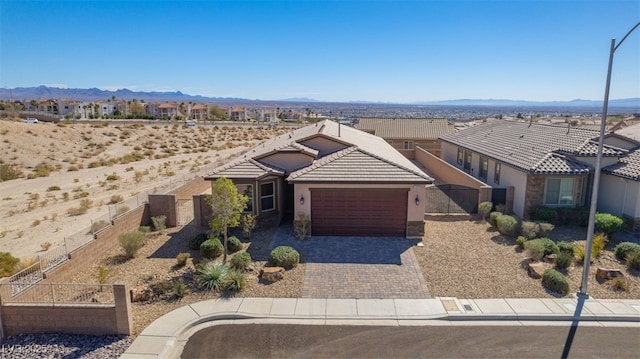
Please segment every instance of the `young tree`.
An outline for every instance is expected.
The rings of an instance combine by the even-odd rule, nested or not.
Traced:
[[[235,227],[239,225],[241,215],[247,205],[248,197],[239,193],[233,181],[224,177],[220,177],[213,183],[212,194],[207,197],[207,201],[211,207],[213,212],[213,216],[210,222],[211,228],[215,231],[222,232],[224,241],[223,242],[224,250],[223,263],[226,263],[228,251],[227,247],[228,227]]]

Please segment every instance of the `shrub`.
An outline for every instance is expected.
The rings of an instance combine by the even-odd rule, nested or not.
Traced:
[[[231,258],[231,267],[236,270],[240,271],[244,271],[251,262],[251,257],[249,253],[247,252],[243,252],[235,255]]]
[[[555,260],[555,266],[560,269],[565,269],[569,267],[572,263],[574,258],[573,253],[571,253],[564,251],[560,251],[557,255],[556,259]]]
[[[190,253],[186,252],[181,252],[183,253],[179,253],[176,257],[177,265],[181,267],[185,266],[187,262],[190,257]]]
[[[515,217],[507,215],[497,216],[497,227],[499,232],[504,235],[513,236],[517,233],[518,225],[518,221]]]
[[[517,248],[521,250],[525,248],[524,247],[526,243],[528,240],[527,238],[523,236],[519,236],[516,240],[516,244]]]
[[[606,234],[602,233],[596,233],[593,238],[592,249],[592,250],[591,254],[592,258],[598,257],[601,253],[605,246],[608,241],[608,238]]]
[[[554,254],[558,253],[558,249],[557,245],[554,241],[549,238],[545,237],[541,237],[543,238],[538,238],[534,240],[536,241],[540,241],[544,246],[544,253],[545,255]]]
[[[621,218],[611,214],[607,213],[596,213],[595,218],[595,226],[597,230],[606,234],[611,234],[619,231],[623,228],[624,222]]]
[[[200,253],[202,257],[209,259],[213,259],[218,257],[223,254],[224,250],[223,245],[218,238],[212,237],[203,242],[200,247]]]
[[[553,269],[547,269],[543,274],[542,278],[542,282],[545,287],[550,290],[563,294],[567,294],[569,291],[569,285],[567,279],[559,272]]]
[[[608,284],[611,289],[617,291],[627,291],[630,287],[630,281],[628,278],[624,277],[616,277],[609,281]]]
[[[224,284],[225,288],[231,291],[240,291],[247,286],[247,282],[244,276],[243,272],[237,271],[230,271],[225,280]]]
[[[138,230],[146,235],[147,234],[151,232],[151,227],[149,226],[140,226]]]
[[[251,235],[252,230],[255,228],[256,224],[256,216],[253,214],[244,214],[241,216],[240,223],[241,227],[243,231],[245,238],[249,238]]]
[[[52,245],[52,243],[47,241],[48,242],[45,242],[41,243],[41,247],[43,251],[48,251]]]
[[[56,191],[62,189],[59,186],[55,185],[53,186],[51,186],[47,188],[47,192]]]
[[[570,254],[573,256],[575,252],[575,245],[572,243],[564,241],[561,241],[557,243],[557,245],[559,253],[565,252]]]
[[[628,254],[626,258],[627,266],[630,269],[640,270],[640,253],[635,252],[631,252],[633,253]]]
[[[634,253],[640,254],[640,245],[632,242],[622,242],[616,245],[614,249],[614,253],[617,259],[622,261],[627,259],[628,255]]]
[[[243,249],[243,245],[241,241],[235,236],[229,236],[227,240],[227,248],[229,252],[233,253]]]
[[[123,202],[124,199],[122,195],[112,195],[110,198],[109,204],[114,204],[118,203]]]
[[[534,206],[529,208],[529,218],[533,221],[553,223],[556,223],[557,214],[555,209],[553,208],[541,206]]]
[[[538,236],[544,237],[548,237],[550,234],[550,233],[555,227],[553,224],[544,222],[540,222],[542,223],[539,223],[539,229]]]
[[[275,248],[271,251],[269,260],[272,265],[287,268],[293,268],[299,263],[300,257],[299,253],[293,248],[289,246],[280,246]]]
[[[92,232],[93,233],[95,233],[106,227],[110,225],[110,223],[104,220],[100,220],[96,222],[93,222],[91,226]]]
[[[537,237],[540,230],[540,226],[538,223],[529,221],[523,221],[521,225],[521,234],[527,239],[533,239]]]
[[[98,284],[102,285],[107,284],[108,281],[111,276],[112,273],[110,269],[102,266],[99,266],[93,276],[98,282]]]
[[[584,263],[585,257],[586,255],[585,248],[581,246],[576,246],[574,249],[575,256],[577,261],[581,263]]]
[[[199,234],[192,238],[189,242],[189,248],[195,250],[199,250],[201,246],[201,244],[207,240],[207,235],[204,233],[199,233]]]
[[[199,267],[196,273],[196,283],[202,288],[210,290],[219,290],[223,289],[225,285],[225,281],[229,271],[227,266],[223,264],[217,265],[209,265],[199,266]]]
[[[19,178],[23,175],[22,171],[15,166],[11,164],[0,163],[0,182],[6,181]]]
[[[0,252],[0,277],[4,277],[9,276],[14,273],[16,266],[21,260],[13,256],[8,252]]]
[[[545,250],[544,245],[541,241],[531,240],[524,243],[524,247],[527,253],[527,256],[532,259],[537,261],[541,260],[544,256],[544,254]]]
[[[122,234],[118,237],[120,244],[128,258],[134,258],[138,250],[143,247],[146,241],[144,233],[137,231],[131,232]]]
[[[478,214],[481,219],[486,220],[491,212],[491,211],[493,207],[493,203],[488,201],[484,201],[486,202],[481,202],[478,206]]]
[[[179,277],[179,279],[173,281],[173,288],[172,288],[174,293],[177,298],[181,299],[185,296],[186,292],[186,286],[183,279]]]
[[[501,212],[493,211],[495,212],[491,212],[489,216],[489,221],[492,227],[498,228],[497,227],[497,218],[503,215]]]
[[[166,229],[166,217],[165,215],[161,215],[159,216],[151,217],[153,225],[157,232],[158,231],[164,231],[162,230]]]

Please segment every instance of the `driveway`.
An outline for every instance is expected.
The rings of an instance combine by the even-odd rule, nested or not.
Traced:
[[[403,298],[430,298],[428,287],[411,247],[417,242],[399,237],[313,237],[303,241],[293,238],[291,226],[281,226],[274,237],[272,247],[287,245],[294,247],[299,251],[306,266],[302,298],[367,298],[374,299]]]

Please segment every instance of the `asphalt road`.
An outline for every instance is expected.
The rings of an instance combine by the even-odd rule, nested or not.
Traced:
[[[572,331],[570,326],[557,327],[531,326],[419,326],[411,327],[280,325],[225,325],[210,327],[199,331],[189,339],[182,353],[182,358],[347,358],[568,358],[640,358],[640,328],[598,327],[579,326]]]

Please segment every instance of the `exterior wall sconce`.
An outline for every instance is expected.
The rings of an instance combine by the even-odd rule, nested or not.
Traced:
[[[303,205],[304,205],[305,200],[304,196],[301,195],[300,200],[300,204]]]
[[[415,200],[415,204],[417,207],[420,203],[420,199],[418,195],[417,194]]]

